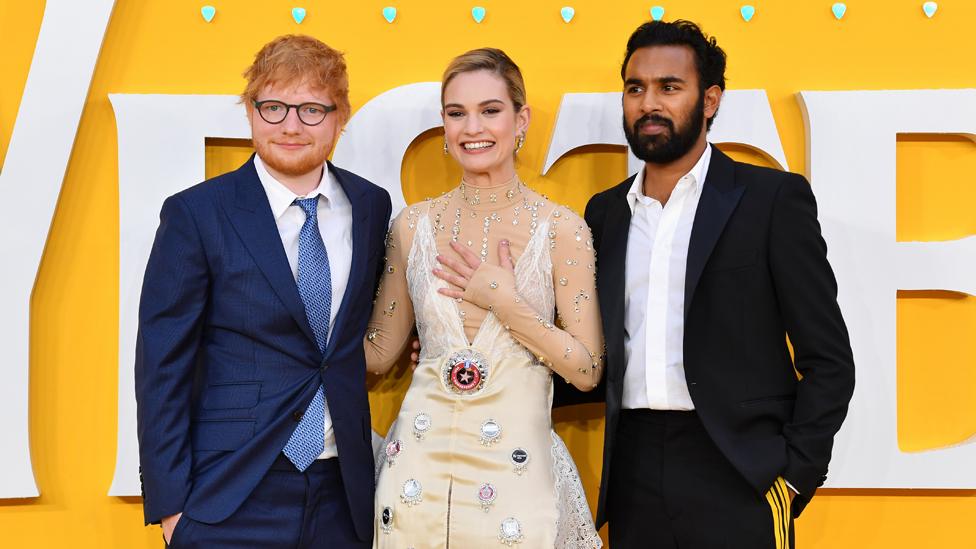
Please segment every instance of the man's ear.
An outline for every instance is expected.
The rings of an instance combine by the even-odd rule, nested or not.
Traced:
[[[722,89],[717,85],[713,85],[705,90],[704,95],[704,114],[706,119],[710,119],[715,116],[719,108],[723,95]]]

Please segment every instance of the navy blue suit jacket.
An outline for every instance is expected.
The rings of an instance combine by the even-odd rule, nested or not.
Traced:
[[[216,524],[230,516],[251,493],[285,445],[319,385],[323,384],[333,422],[342,478],[357,533],[362,540],[371,540],[374,484],[370,415],[366,391],[363,337],[382,259],[391,206],[388,192],[351,173],[328,164],[352,205],[352,256],[349,281],[324,355],[317,347],[265,193],[251,159],[239,169],[204,182],[168,198],[163,205],[141,295],[135,372],[141,469],[146,523],[154,523],[178,511],[197,521]]]

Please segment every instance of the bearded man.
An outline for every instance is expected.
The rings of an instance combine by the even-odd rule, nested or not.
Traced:
[[[631,151],[646,164],[636,175],[590,199],[585,215],[598,251],[598,288],[607,348],[605,384],[606,424],[603,473],[597,520],[599,527],[608,521],[611,548],[781,549],[793,545],[792,522],[825,479],[834,437],[846,415],[854,384],[854,366],[848,334],[836,300],[837,289],[818,223],[814,196],[803,176],[736,162],[707,142],[707,133],[719,108],[725,86],[725,53],[692,22],[677,21],[645,23],[630,36],[622,68],[624,128]]]
[[[263,46],[244,75],[248,83],[242,95],[256,153],[241,168],[184,190],[165,201],[142,288],[135,370],[141,469],[146,524],[162,523],[164,541],[172,548],[241,548],[370,547],[373,529],[373,460],[362,342],[383,255],[391,204],[388,192],[326,161],[350,113],[347,70],[342,54],[310,36],[282,36]]]

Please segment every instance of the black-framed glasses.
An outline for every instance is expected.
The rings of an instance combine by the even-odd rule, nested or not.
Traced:
[[[299,105],[287,104],[278,100],[266,100],[262,101],[254,101],[253,104],[262,119],[269,124],[278,124],[284,121],[290,109],[294,108],[300,121],[305,125],[312,126],[320,124],[330,112],[337,110],[337,105],[325,105],[313,102],[303,103]]]

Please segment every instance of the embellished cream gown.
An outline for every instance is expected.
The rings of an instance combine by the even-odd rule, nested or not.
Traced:
[[[553,431],[550,412],[554,382],[594,388],[602,371],[603,342],[595,290],[595,259],[589,229],[580,217],[525,187],[517,179],[499,187],[474,189],[463,185],[441,197],[408,207],[394,220],[387,246],[387,261],[366,339],[367,361],[371,370],[386,368],[400,356],[416,323],[423,352],[397,417],[378,456],[374,546],[380,548],[474,548],[513,545],[531,548],[586,548],[601,547],[577,472],[565,445]],[[460,302],[436,292],[449,284],[434,276],[438,253],[461,259],[449,246],[452,240],[469,247],[482,261]],[[514,273],[499,266],[498,241],[507,238],[516,264]]]

